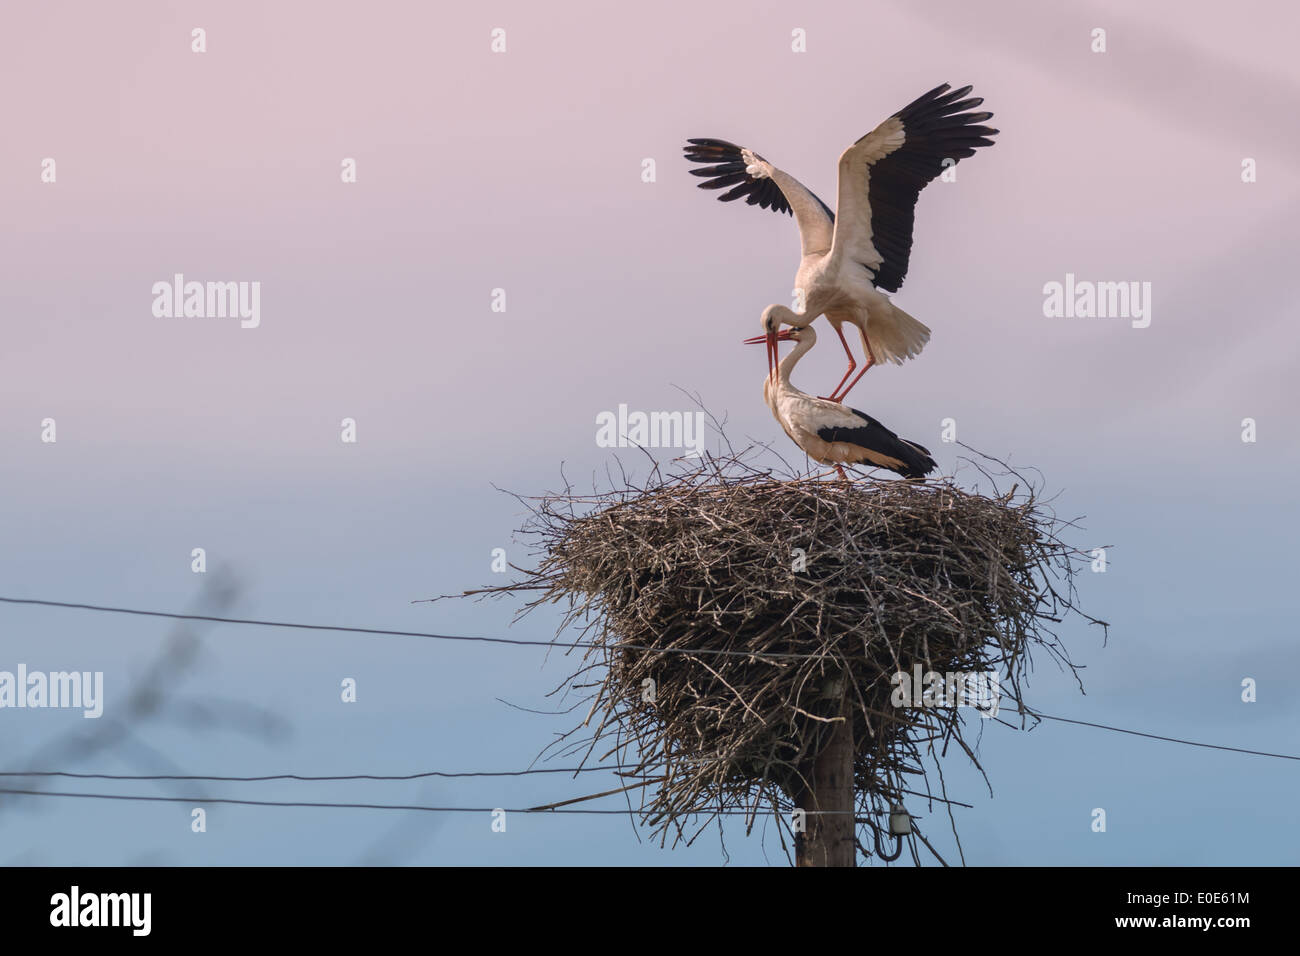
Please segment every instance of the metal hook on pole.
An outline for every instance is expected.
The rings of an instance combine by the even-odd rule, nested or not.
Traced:
[[[903,838],[911,834],[912,830],[911,817],[901,803],[896,803],[891,806],[889,817],[889,834],[895,838],[895,846],[892,854],[885,853],[881,846],[881,834],[879,828],[873,827],[876,852],[878,857],[883,860],[889,862],[899,859],[903,851]]]

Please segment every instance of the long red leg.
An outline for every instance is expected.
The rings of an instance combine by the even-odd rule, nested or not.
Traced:
[[[844,348],[849,362],[848,368],[840,381],[825,400],[836,401],[841,400],[835,397],[838,393],[840,388],[847,380],[857,366],[856,361],[842,331],[842,326],[837,324],[835,329]]]
[[[838,473],[840,478],[847,483],[850,481],[850,480],[844,471],[841,465],[837,464],[834,467]]]
[[[857,383],[861,378],[875,363],[874,355],[870,347],[869,341],[864,331],[863,339],[867,357],[866,363],[862,370],[842,392],[832,393],[832,401],[842,402],[849,392]]]

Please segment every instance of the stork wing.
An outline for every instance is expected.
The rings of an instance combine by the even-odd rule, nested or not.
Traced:
[[[684,148],[686,160],[709,165],[689,170],[692,174],[706,179],[697,185],[703,189],[731,188],[717,198],[725,203],[745,196],[747,204],[794,214],[800,231],[803,255],[830,251],[834,233],[834,214],[826,204],[793,177],[771,165],[757,153],[724,140],[695,138]]]
[[[890,469],[905,477],[922,477],[935,469],[937,465],[923,446],[901,438],[877,420],[856,409],[845,409],[856,418],[853,426],[837,425],[820,428],[817,433],[823,441],[851,443],[863,449],[865,461],[878,467]]]
[[[950,92],[948,83],[933,89],[890,117],[844,152],[839,159],[838,212],[833,251],[872,270],[874,286],[894,293],[901,287],[908,268],[914,222],[914,209],[921,189],[940,174],[948,163],[974,155],[976,148],[994,144],[990,137],[1000,131],[981,125],[994,114],[987,112],[961,112],[982,104],[982,97],[963,98],[973,89],[969,86]]]

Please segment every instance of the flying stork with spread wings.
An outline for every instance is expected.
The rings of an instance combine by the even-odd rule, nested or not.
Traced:
[[[885,293],[898,291],[906,276],[912,244],[915,205],[921,189],[959,159],[972,156],[977,148],[990,145],[998,130],[982,125],[993,113],[969,111],[983,103],[980,97],[966,98],[971,86],[952,91],[945,83],[910,103],[845,150],[839,158],[837,208],[835,212],[802,184],[752,150],[719,139],[689,139],[685,158],[706,165],[689,171],[704,178],[699,188],[728,190],[717,198],[728,202],[744,197],[748,204],[793,214],[800,232],[802,257],[795,281],[797,311],[778,304],[765,308],[762,319],[770,351],[775,351],[775,335],[781,324],[802,328],[824,313],[848,354],[849,368],[828,399],[839,402],[875,362],[887,361],[899,364],[919,353],[929,339],[931,330],[892,303]],[[841,328],[846,321],[859,328],[867,365],[845,386],[857,363]]]

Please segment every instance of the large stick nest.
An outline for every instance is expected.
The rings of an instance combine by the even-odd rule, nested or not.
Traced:
[[[520,582],[494,591],[537,590],[527,608],[558,601],[568,608],[563,625],[577,624],[586,660],[563,688],[585,690],[592,699],[588,719],[561,742],[603,760],[614,754],[640,783],[637,813],[662,840],[695,839],[682,826],[687,818],[742,812],[792,807],[806,787],[811,759],[825,743],[847,692],[853,716],[859,823],[906,794],[930,794],[922,759],[955,742],[979,766],[963,732],[970,708],[893,706],[894,674],[998,673],[1002,711],[1026,713],[1020,694],[1033,650],[1044,650],[1074,671],[1052,628],[1074,604],[1073,574],[1080,555],[1057,538],[1062,523],[1029,491],[989,497],[962,489],[952,482],[782,480],[732,459],[709,458],[672,475],[653,474],[646,484],[588,496],[565,492],[528,500],[533,516],[523,531],[536,537],[540,562]]]

